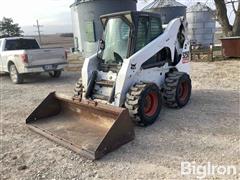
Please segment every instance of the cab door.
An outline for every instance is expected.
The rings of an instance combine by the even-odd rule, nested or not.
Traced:
[[[162,48],[164,49],[159,49],[159,51],[154,55],[148,59],[141,65],[141,69],[142,69],[139,81],[144,81],[148,82],[151,81],[158,85],[164,83],[164,78],[166,71],[164,67],[168,61],[169,56],[169,52],[170,52],[167,47]],[[138,30],[136,44],[135,50],[136,52],[140,50],[147,45],[152,41],[160,36],[163,32],[161,20],[159,17],[146,17],[144,16],[139,18],[138,26]]]

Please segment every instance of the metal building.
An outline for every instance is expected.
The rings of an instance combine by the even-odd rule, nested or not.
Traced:
[[[214,38],[214,34],[216,30],[216,22],[214,16],[214,11],[204,4],[203,4],[199,2],[195,5],[194,5],[187,9],[187,13],[186,16],[188,23],[188,28],[189,38],[193,43],[194,44],[199,45],[203,47],[209,47],[210,44],[213,44]]]
[[[102,25],[99,19],[100,15],[106,14],[123,11],[132,10],[136,10],[136,6],[137,0],[76,0],[75,3],[70,6],[72,15],[73,27],[74,40],[75,50],[82,52],[85,57],[87,57],[95,53],[97,49],[98,44],[98,40],[101,39],[103,28],[102,30]]]
[[[162,20],[162,21],[164,24],[168,24],[171,20],[177,17],[184,16],[186,16],[186,6],[174,0],[155,0],[155,1],[151,3],[145,7],[144,6],[143,11],[153,12],[158,13],[160,13]]]

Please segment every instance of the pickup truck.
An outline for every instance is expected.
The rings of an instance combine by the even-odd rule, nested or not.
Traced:
[[[10,74],[10,77],[13,83],[18,84],[23,83],[24,79],[24,74],[31,74],[44,72],[48,72],[50,76],[56,78],[60,77],[62,71],[67,64],[67,54],[63,48],[41,48],[36,39],[32,38],[22,37],[13,37],[9,38],[4,38],[0,39],[0,72],[6,72]]]

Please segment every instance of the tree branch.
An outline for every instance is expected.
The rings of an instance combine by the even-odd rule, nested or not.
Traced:
[[[240,36],[240,1],[238,4],[238,10],[236,11],[236,15],[233,26],[233,35],[236,36]]]
[[[236,15],[237,11],[237,10],[235,6],[235,2],[239,2],[237,1],[232,0],[226,3],[227,4],[231,3],[232,5],[233,10]]]
[[[226,5],[224,0],[214,0],[215,2],[216,8],[216,12],[218,21],[221,25],[224,33],[226,37],[227,36],[231,36],[232,34],[232,26],[230,24],[229,20],[227,16],[227,10]]]

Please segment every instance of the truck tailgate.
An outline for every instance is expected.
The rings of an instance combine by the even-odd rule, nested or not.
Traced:
[[[28,62],[29,66],[33,66],[46,65],[51,64],[66,63],[67,61],[65,58],[65,52],[63,48],[51,48],[47,49],[43,49],[31,50],[27,50],[26,52],[28,56]]]

